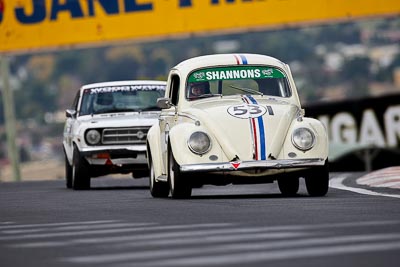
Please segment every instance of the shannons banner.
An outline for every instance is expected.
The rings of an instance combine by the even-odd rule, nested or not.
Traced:
[[[204,69],[202,70],[196,71],[189,76],[189,82],[211,81],[216,80],[230,80],[253,79],[278,78],[285,78],[285,74],[278,69],[270,67],[259,67],[255,66],[253,67],[231,67],[227,68],[223,67],[219,68]]]
[[[184,0],[6,0],[0,0],[0,52],[14,52],[29,51],[33,49],[53,48],[105,42],[135,39],[163,38],[172,36],[214,31],[244,31],[250,28],[271,27],[282,25],[316,22],[373,16],[395,15],[400,13],[400,0],[385,0],[381,1],[369,0],[305,0],[301,1],[295,0]]]

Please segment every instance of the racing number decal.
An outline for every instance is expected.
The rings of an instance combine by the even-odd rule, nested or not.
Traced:
[[[243,119],[255,118],[259,117],[263,115],[267,112],[268,107],[268,111],[272,111],[268,113],[273,116],[273,113],[272,108],[269,106],[265,107],[260,105],[254,104],[244,104],[242,105],[238,105],[229,107],[227,111],[231,116]]]

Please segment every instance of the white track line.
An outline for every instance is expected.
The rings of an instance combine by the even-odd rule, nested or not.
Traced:
[[[385,234],[357,235],[345,236],[324,237],[288,240],[277,241],[273,242],[268,241],[253,243],[249,242],[236,244],[226,244],[204,247],[200,249],[197,247],[170,247],[162,249],[147,251],[133,251],[121,253],[98,254],[72,257],[63,259],[68,262],[93,265],[103,263],[111,263],[133,261],[149,261],[150,265],[172,266],[176,266],[203,265],[201,266],[224,264],[232,264],[240,262],[245,263],[267,260],[291,258],[292,252],[297,252],[296,257],[307,257],[315,255],[309,252],[316,252],[316,256],[332,255],[349,253],[348,249],[352,247],[357,247],[358,249],[351,252],[359,252],[370,251],[374,249],[387,250],[400,249],[400,234],[396,233],[387,233]],[[169,257],[173,259],[164,259],[164,257]]]
[[[349,187],[344,185],[343,182],[348,176],[350,174],[344,174],[337,177],[330,179],[330,184],[329,186],[336,189],[345,190],[361,194],[376,196],[380,196],[396,198],[400,198],[400,195],[392,194],[388,194],[380,193],[365,189],[359,188]]]

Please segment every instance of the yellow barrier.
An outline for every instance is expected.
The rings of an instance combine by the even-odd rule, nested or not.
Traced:
[[[370,16],[395,15],[400,14],[400,0],[394,0],[278,0],[6,0],[0,0],[0,52],[13,52],[43,48],[80,45],[90,43],[173,36],[192,33],[227,31],[232,30],[239,31],[251,28],[280,26],[284,25],[348,19]]]

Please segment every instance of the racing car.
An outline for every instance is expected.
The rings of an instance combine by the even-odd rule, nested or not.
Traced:
[[[78,91],[71,108],[66,110],[66,120],[63,135],[63,146],[65,157],[65,167],[66,187],[76,189],[89,189],[91,178],[114,173],[131,173],[135,179],[147,176],[148,172],[146,154],[146,138],[150,127],[158,121],[160,110],[157,105],[157,99],[165,95],[166,81],[136,80],[138,81],[119,81],[88,84],[81,87]]]

